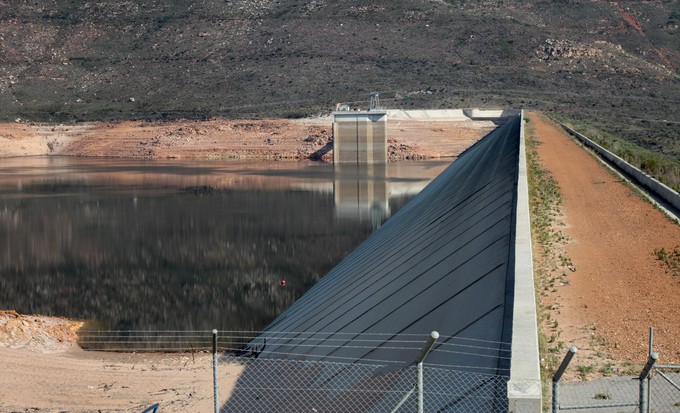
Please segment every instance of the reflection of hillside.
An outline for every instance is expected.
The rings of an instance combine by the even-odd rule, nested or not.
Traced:
[[[170,187],[209,186],[215,188],[260,188],[275,189],[288,188],[306,182],[327,181],[332,173],[332,166],[327,164],[312,164],[308,162],[210,161],[191,162],[167,160],[150,162],[141,160],[63,157],[53,156],[51,157],[36,157],[3,159],[3,164],[0,168],[0,187],[33,182],[41,180],[59,178],[86,183],[90,185],[115,186],[134,186],[141,187],[156,186],[161,183]]]
[[[350,217],[338,212],[332,188],[348,183],[355,186],[372,185],[378,189],[380,205],[387,205],[392,214],[444,167],[446,162],[390,164],[384,172],[370,174],[374,183],[366,183],[366,171],[335,171],[332,165],[295,163],[195,162],[172,161],[151,162],[110,159],[79,159],[54,157],[5,159],[0,169],[0,308],[100,320],[104,327],[119,329],[162,328],[200,329],[225,328],[244,330],[257,329],[275,317],[371,232],[372,219],[360,219],[360,212]],[[282,278],[287,280],[286,288],[279,286]],[[385,214],[378,214],[379,221],[386,219]]]
[[[333,198],[330,194],[296,191],[189,190],[145,196],[138,191],[121,196],[96,196],[84,192],[75,196],[63,196],[70,191],[60,187],[58,195],[0,201],[0,306],[20,311],[98,319],[107,327],[118,329],[208,329],[213,328],[245,330],[259,329],[282,311],[370,233],[370,223],[333,219]],[[288,280],[285,288],[280,285],[280,279]],[[24,192],[36,192],[24,184]]]

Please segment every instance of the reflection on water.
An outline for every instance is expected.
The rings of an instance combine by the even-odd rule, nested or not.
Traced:
[[[97,320],[101,327],[115,329],[188,329],[257,330],[272,320],[364,239],[391,214],[395,212],[447,165],[441,161],[392,165],[386,167],[333,169],[332,165],[313,163],[194,162],[156,162],[44,157],[4,159],[0,165],[0,308],[28,312]]]
[[[374,228],[379,227],[382,222],[390,216],[390,209],[388,192],[387,169],[386,165],[335,165],[336,173],[340,178],[334,178],[334,195],[336,217],[348,217],[360,220],[370,220]],[[365,177],[372,177],[366,180]]]

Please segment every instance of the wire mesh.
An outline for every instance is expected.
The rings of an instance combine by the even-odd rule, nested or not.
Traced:
[[[400,365],[415,360],[425,345],[428,335],[420,334],[313,332],[267,331],[254,337],[251,332],[220,332],[218,346],[238,356],[252,356],[261,354],[268,358],[282,358],[331,361],[344,363],[349,362],[368,362],[378,364],[393,364]],[[440,336],[426,361],[429,366],[491,374],[506,373],[510,370],[504,366],[508,364],[511,354],[509,343],[458,337]],[[232,343],[231,346],[223,345],[224,342]]]
[[[420,334],[313,332],[293,332],[269,331],[265,334],[254,331],[217,331],[220,407],[222,412],[256,411],[261,412],[413,412],[417,406],[417,370],[413,361],[423,349],[427,336]],[[507,368],[501,367],[510,357],[510,343],[458,337],[441,336],[423,366],[423,395],[425,412],[507,412]],[[213,331],[89,331],[80,331],[80,346],[87,350],[135,352],[212,352]],[[366,355],[359,359],[356,354]]]
[[[588,412],[594,409],[601,413],[637,412],[639,404],[639,380],[632,376],[599,379],[587,381],[573,381],[560,383],[559,396],[559,411]]]
[[[456,370],[430,367],[426,366],[424,372],[425,388],[424,392],[425,406],[425,411],[440,412],[506,412],[508,407],[507,394],[507,385],[508,377],[504,376],[487,374],[465,372]]]
[[[212,351],[213,334],[211,330],[196,330],[192,331],[182,330],[81,330],[78,334],[78,345],[85,350],[98,351],[143,352],[199,352]],[[217,351],[240,351],[256,336],[258,332],[246,331],[219,331],[217,338]]]
[[[416,381],[418,376],[414,365],[396,369],[388,365],[281,359],[270,359],[230,356],[221,357],[221,365],[229,364],[241,367],[242,371],[227,402],[221,407],[221,412],[257,411],[262,412],[410,412],[415,411],[417,400]],[[423,373],[424,388],[423,395],[425,412],[494,412],[507,411],[507,377],[465,372],[426,366]]]
[[[653,370],[652,378],[650,381],[650,399],[649,404],[652,412],[680,412],[680,366],[664,366]]]

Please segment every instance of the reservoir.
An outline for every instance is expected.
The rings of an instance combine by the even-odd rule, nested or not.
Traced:
[[[308,162],[200,161],[153,161],[63,157],[7,158],[0,163],[0,309],[13,309],[21,313],[51,315],[91,321],[96,328],[118,330],[218,330],[257,331],[274,319],[450,164],[451,160],[399,163],[368,167],[345,166]]]

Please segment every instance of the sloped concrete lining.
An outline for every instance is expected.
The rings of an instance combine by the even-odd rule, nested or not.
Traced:
[[[520,122],[515,122],[495,131],[471,148],[398,213],[363,243],[269,326],[264,331],[383,333],[415,333],[425,337],[434,329],[443,336],[456,335],[498,342],[503,341],[506,310],[505,282],[509,269],[519,143],[517,139]],[[346,359],[360,360],[367,355],[360,351],[320,346],[326,338],[316,337],[321,340],[318,346],[305,349],[304,356],[342,356]],[[483,358],[472,364],[497,370],[500,361]],[[275,354],[280,347],[288,347],[285,342],[269,340],[266,352]],[[449,362],[451,356],[433,351],[427,360],[435,364],[439,356]],[[403,362],[410,362],[411,354],[403,354]],[[372,351],[374,358],[382,346]]]
[[[394,389],[412,386],[414,378],[409,372],[427,336],[436,329],[441,337],[427,358],[426,365],[445,365],[459,380],[442,383],[426,375],[425,388],[449,386],[455,397],[429,399],[427,411],[462,411],[540,411],[540,380],[534,368],[538,364],[536,323],[532,280],[527,197],[518,197],[518,184],[526,194],[526,169],[520,170],[521,119],[516,116],[475,144],[399,212],[349,255],[251,342],[251,349],[257,349],[260,358],[386,365],[368,379],[351,376],[344,367],[322,367],[309,381],[339,380],[332,402],[334,411],[357,411],[354,405],[342,405],[350,398],[342,396],[344,390],[380,387],[381,379],[389,376]],[[366,392],[361,411],[390,411],[394,405],[385,392]],[[258,408],[280,409],[281,404],[290,406],[290,412],[305,408],[304,402],[287,396],[276,396],[266,402],[258,399]],[[248,383],[248,379],[267,376],[266,372],[247,367],[238,382]],[[237,390],[227,405],[240,406],[245,401]],[[412,406],[402,406],[397,412],[410,411]],[[516,216],[516,208],[521,203],[524,211]],[[521,282],[516,284],[516,277],[521,272]],[[539,392],[536,396],[533,385],[537,383]]]

